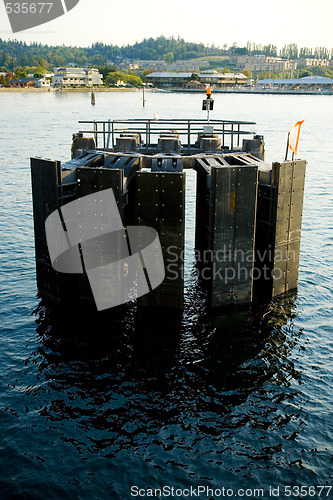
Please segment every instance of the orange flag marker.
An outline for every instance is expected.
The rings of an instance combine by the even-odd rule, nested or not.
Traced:
[[[303,124],[304,120],[300,121],[298,121],[291,129],[289,133],[288,142],[289,148],[296,156],[297,154],[298,144],[299,140],[300,132],[301,125]]]

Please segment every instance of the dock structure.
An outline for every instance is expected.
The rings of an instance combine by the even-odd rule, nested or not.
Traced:
[[[64,216],[70,212],[67,205],[95,194],[111,189],[125,231],[119,242],[122,247],[125,239],[140,255],[147,291],[143,294],[141,284],[132,295],[142,307],[161,307],[181,310],[184,304],[184,272],[186,169],[194,169],[197,176],[195,244],[196,265],[199,279],[207,291],[207,305],[214,308],[249,305],[255,300],[268,299],[297,288],[304,184],[306,161],[298,160],[268,165],[264,160],[265,151],[263,137],[243,128],[255,125],[251,122],[211,120],[208,127],[205,120],[145,120],[80,121],[85,127],[73,136],[72,159],[62,165],[59,161],[31,158],[31,165],[37,274],[37,286],[41,295],[80,306],[94,299],[84,258],[87,245],[79,242],[76,257],[80,261],[75,272],[61,272],[50,258],[45,222],[52,213],[58,212],[66,242],[72,222]],[[145,253],[144,242],[139,236],[134,246],[132,237],[134,228],[151,228],[158,236],[164,267],[162,279],[157,287],[156,269]],[[113,293],[114,281],[110,280],[110,290],[106,279],[101,292],[106,296]],[[105,244],[94,235],[96,248],[105,250]],[[105,215],[95,202],[96,218]],[[107,260],[104,254],[98,261],[102,270]],[[109,263],[117,257],[108,255]],[[79,210],[76,217],[84,217]]]

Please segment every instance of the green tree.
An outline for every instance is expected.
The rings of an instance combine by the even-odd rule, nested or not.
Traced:
[[[310,72],[311,69],[311,74],[318,76],[326,77],[329,78],[333,78],[333,69],[327,66],[314,66],[310,68],[308,68]]]
[[[251,71],[247,69],[245,69],[240,72],[243,74],[248,78],[252,77],[251,76]]]
[[[42,58],[40,58],[38,63],[38,67],[39,65],[43,70],[44,73],[46,71],[45,68],[46,61]]]
[[[36,73],[37,67],[35,66],[26,66],[23,68],[26,73],[28,74],[32,74]]]
[[[263,47],[262,53],[267,56],[276,57],[277,55],[277,47],[274,45],[270,44],[268,45]]]
[[[168,53],[164,55],[164,59],[167,63],[171,63],[174,62],[174,53],[172,52],[168,52]]]
[[[291,59],[297,59],[298,57],[298,49],[297,44],[293,43],[294,44],[290,44],[286,45],[281,49],[280,54],[281,57]]]
[[[304,47],[302,47],[299,52],[299,58],[312,58],[313,56],[313,52],[312,48]]]
[[[314,50],[314,57],[318,59],[329,59],[329,55],[330,55],[328,50],[324,47],[316,47]]]
[[[34,77],[37,78],[41,78],[43,77],[43,73],[46,71],[45,68],[40,65],[38,65],[34,74]]]
[[[28,76],[27,72],[22,70],[17,70],[16,68],[15,73],[15,78],[20,79],[18,78],[28,77]]]
[[[125,81],[126,83],[135,87],[139,87],[143,85],[141,78],[133,74],[128,74],[130,75],[125,75]]]
[[[103,75],[103,79],[105,79],[109,73],[114,72],[116,72],[116,69],[114,65],[106,65],[104,66],[98,66],[98,71]]]
[[[145,80],[147,75],[151,74],[153,71],[153,69],[146,69],[148,70],[144,70],[141,75],[141,78],[144,82]]]
[[[124,73],[118,72],[109,72],[104,81],[105,84],[109,86],[115,86],[118,82],[119,81],[124,81],[125,84],[126,82],[126,76]]]

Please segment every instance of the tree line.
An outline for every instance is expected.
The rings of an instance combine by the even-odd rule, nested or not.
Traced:
[[[220,48],[214,45],[208,46],[201,43],[195,43],[187,42],[181,38],[159,36],[155,38],[147,38],[132,45],[119,46],[115,45],[108,45],[98,42],[93,44],[89,47],[55,46],[44,45],[39,43],[27,43],[15,40],[6,41],[0,38],[0,67],[12,71],[16,66],[26,67],[30,66],[37,67],[42,58],[45,62],[46,70],[51,70],[55,67],[66,66],[71,63],[78,66],[85,66],[89,65],[99,67],[115,64],[123,59],[162,60],[168,62],[213,56],[224,56],[233,54],[246,55],[256,55],[279,56],[292,59],[312,57],[322,59],[332,58],[333,49],[329,50],[324,47],[309,48],[305,47],[298,48],[296,44],[285,45],[279,52],[274,44],[262,45],[248,42],[246,47],[238,47],[236,43],[231,46],[224,45]]]
[[[236,48],[236,53],[240,51],[246,55],[263,55],[275,57],[281,56],[282,58],[291,59],[313,58],[318,59],[330,59],[333,55],[333,49],[329,50],[325,47],[317,47],[313,48],[305,47],[298,48],[297,44],[293,43],[291,44],[285,45],[278,51],[276,46],[271,44],[265,45],[258,45],[254,43],[248,42],[245,50]]]

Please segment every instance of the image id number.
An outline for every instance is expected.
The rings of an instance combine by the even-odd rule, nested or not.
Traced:
[[[284,493],[285,497],[328,497],[332,490],[332,486],[284,486]]]
[[[40,2],[38,3],[29,3],[25,2],[23,3],[13,2],[5,3],[5,7],[8,14],[14,13],[18,14],[22,13],[23,14],[36,14],[34,13],[40,14],[43,12],[49,13],[53,6],[53,2],[47,3]]]

